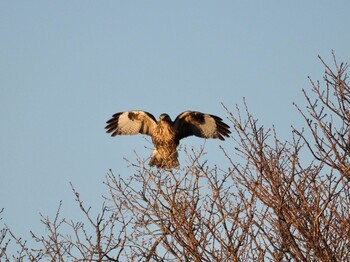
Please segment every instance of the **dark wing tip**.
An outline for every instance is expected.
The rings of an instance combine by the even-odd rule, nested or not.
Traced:
[[[226,139],[223,137],[230,137],[231,131],[228,129],[231,127],[224,122],[223,122],[222,118],[219,117],[214,115],[209,115],[214,118],[217,128],[218,133],[218,137],[219,139],[224,141]]]
[[[115,136],[118,135],[118,130],[117,132],[118,126],[118,122],[120,115],[124,112],[119,112],[115,114],[114,114],[111,119],[109,119],[106,123],[107,125],[105,126],[106,132],[107,133],[112,133],[111,136]]]

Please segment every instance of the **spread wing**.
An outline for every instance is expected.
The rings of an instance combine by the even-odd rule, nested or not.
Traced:
[[[135,135],[139,133],[149,135],[151,136],[153,131],[157,124],[155,117],[151,114],[144,111],[134,110],[132,111],[120,112],[113,115],[111,119],[106,122],[107,124],[105,128],[107,133],[111,133],[111,136],[122,135]]]
[[[193,135],[204,138],[217,138],[224,141],[224,137],[229,137],[230,131],[228,125],[224,123],[220,117],[213,115],[203,113],[194,111],[186,111],[177,116],[174,122],[174,126],[177,132],[177,136],[178,140]]]

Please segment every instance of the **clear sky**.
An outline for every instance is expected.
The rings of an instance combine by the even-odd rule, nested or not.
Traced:
[[[218,115],[225,119],[227,115],[220,102],[233,110],[246,98],[252,113],[267,127],[275,124],[280,135],[286,138],[290,135],[290,126],[303,124],[291,102],[305,104],[301,90],[309,87],[307,76],[317,79],[322,79],[324,70],[317,57],[319,53],[327,62],[332,63],[331,50],[335,51],[339,61],[350,62],[350,1],[204,1],[67,1],[0,1],[0,208],[4,206],[3,221],[17,234],[28,239],[30,230],[44,232],[39,213],[53,217],[60,201],[63,200],[62,215],[78,220],[81,215],[74,201],[69,182],[73,183],[84,201],[97,211],[103,201],[101,196],[108,193],[103,183],[108,170],[126,177],[134,173],[134,169],[128,166],[123,157],[135,160],[134,150],[145,159],[152,152],[144,146],[150,146],[142,136],[110,138],[104,131],[105,122],[113,113],[133,109],[143,109],[157,116],[165,111],[173,118],[184,110],[197,110]],[[206,142],[206,149],[213,163],[226,164],[219,148],[221,144],[234,155],[234,140],[220,142],[211,140]],[[183,144],[201,146],[204,142],[197,138],[187,138]],[[181,165],[187,164],[182,156]]]

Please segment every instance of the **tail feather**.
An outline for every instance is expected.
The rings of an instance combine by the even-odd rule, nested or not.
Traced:
[[[157,150],[154,150],[151,156],[151,159],[149,163],[150,166],[155,166],[158,168],[175,168],[179,166],[178,155],[178,154],[176,151],[175,153],[165,157],[160,154]]]

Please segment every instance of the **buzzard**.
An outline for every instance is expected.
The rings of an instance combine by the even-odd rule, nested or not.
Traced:
[[[173,168],[179,166],[177,147],[181,139],[192,135],[204,138],[217,138],[224,141],[224,137],[229,137],[230,131],[228,125],[224,123],[220,117],[195,111],[186,111],[178,115],[173,122],[168,114],[160,114],[158,122],[153,115],[145,111],[134,110],[132,111],[120,112],[113,115],[111,119],[106,122],[106,132],[111,134],[111,136],[124,135],[130,135],[143,134],[151,136],[155,149],[151,155],[150,166],[156,166],[159,168]]]

